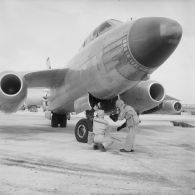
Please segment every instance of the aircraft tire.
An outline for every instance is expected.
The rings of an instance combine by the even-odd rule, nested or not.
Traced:
[[[58,127],[58,118],[57,114],[53,113],[52,115],[51,122],[51,126],[54,127]]]
[[[88,132],[91,131],[92,131],[92,121],[87,119],[81,119],[81,121],[80,119],[76,125],[75,130],[75,135],[76,139],[78,142],[87,143],[88,139]]]

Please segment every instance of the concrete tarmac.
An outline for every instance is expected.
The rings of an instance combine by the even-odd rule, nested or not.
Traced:
[[[43,113],[18,112],[17,114],[8,115],[0,114],[0,195],[21,195],[64,194],[121,194],[129,195],[132,194],[195,194],[195,128],[190,128],[174,127],[169,121],[169,116],[164,117],[159,115],[157,117],[153,115],[141,116],[142,122],[137,132],[135,149],[135,153],[120,153],[119,150],[122,146],[125,135],[125,129],[120,132],[109,132],[115,142],[107,152],[94,151],[90,145],[76,142],[74,134],[74,129],[76,122],[80,119],[79,116],[73,116],[69,122],[67,128],[50,128],[50,121],[45,119]],[[189,121],[194,122],[195,118],[191,117]],[[179,121],[182,116],[176,116]],[[188,121],[191,116],[185,116]]]

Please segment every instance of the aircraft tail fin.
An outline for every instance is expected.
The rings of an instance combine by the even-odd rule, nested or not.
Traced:
[[[51,63],[50,58],[49,56],[46,60],[46,65],[48,70],[51,70]]]

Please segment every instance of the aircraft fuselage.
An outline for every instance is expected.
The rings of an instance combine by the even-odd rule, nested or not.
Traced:
[[[74,106],[73,101],[89,93],[100,99],[109,99],[118,95],[133,87],[142,80],[146,79],[148,75],[152,73],[157,68],[166,60],[176,46],[181,37],[179,35],[181,27],[178,23],[172,20],[164,18],[145,18],[137,20],[123,23],[106,32],[92,41],[80,50],[74,58],[67,64],[66,68],[68,69],[63,84],[56,88],[51,89],[49,103],[49,109],[56,112],[65,111],[74,111]],[[175,27],[173,31],[167,30],[170,25]],[[155,54],[158,58],[151,56],[155,48]],[[153,50],[149,51],[151,47],[155,47]]]

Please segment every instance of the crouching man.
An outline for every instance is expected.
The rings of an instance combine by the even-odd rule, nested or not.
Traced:
[[[126,119],[127,134],[126,137],[123,149],[120,149],[121,152],[134,152],[134,146],[135,136],[135,132],[139,123],[140,123],[140,120],[137,114],[134,109],[131,106],[124,104],[125,103],[121,100],[117,100],[116,103],[116,107],[118,108],[119,112],[118,120],[121,120]]]
[[[98,109],[97,111],[97,115],[93,120],[93,126],[94,140],[94,144],[93,148],[95,149],[99,149],[103,152],[107,151],[106,150],[113,142],[110,137],[109,138],[107,134],[106,136],[106,132],[108,129],[108,123],[104,118],[104,110]]]

